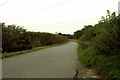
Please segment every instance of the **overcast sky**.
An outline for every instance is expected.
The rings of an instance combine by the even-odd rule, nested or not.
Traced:
[[[120,0],[0,0],[0,22],[4,22],[7,24],[14,24],[18,26],[24,26],[24,28],[30,31],[34,31],[47,32],[53,33],[58,32],[72,34],[77,30],[79,30],[85,26],[83,25],[87,25],[91,24],[93,25],[98,22],[101,18],[101,16],[105,16],[106,14],[106,10],[110,10],[112,12],[117,12],[118,10],[118,1]]]

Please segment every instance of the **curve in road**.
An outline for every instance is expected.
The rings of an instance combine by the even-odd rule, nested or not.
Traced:
[[[70,43],[59,46],[49,48],[32,52],[28,53],[29,54],[24,54],[17,56],[5,59],[2,60],[2,64],[3,70],[2,68],[3,72],[2,72],[3,74],[3,78],[72,78],[75,74],[75,73],[77,66],[78,62],[78,58],[76,52],[77,54],[77,48],[78,44],[75,42],[68,42]]]

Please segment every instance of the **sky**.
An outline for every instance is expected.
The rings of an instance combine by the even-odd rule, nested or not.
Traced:
[[[118,14],[120,14],[120,0],[118,3]]]
[[[106,15],[106,10],[110,10],[110,12],[118,12],[118,3],[120,0],[0,0],[0,22],[5,22],[7,26],[8,25],[14,24],[18,26],[22,26],[29,31],[44,32],[56,33],[60,32],[64,34],[73,34],[75,31],[80,30],[85,26],[83,25],[92,25],[96,24],[100,19],[101,21],[101,17]]]

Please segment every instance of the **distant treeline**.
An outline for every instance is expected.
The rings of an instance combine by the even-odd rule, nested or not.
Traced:
[[[120,78],[120,15],[118,16],[114,13],[116,12],[111,13],[108,11],[107,10],[107,14],[104,18],[104,15],[101,20],[96,24],[93,26],[94,25],[89,25],[85,26],[82,30],[78,30],[75,32],[74,33],[74,37],[78,39],[79,39],[79,45],[80,43],[79,51],[79,55],[81,62],[87,66],[87,67],[91,67],[96,69],[99,74],[101,73],[106,75],[107,77]]]
[[[12,52],[25,50],[40,46],[45,46],[50,45],[57,44],[65,42],[69,41],[67,40],[69,39],[65,37],[60,35],[49,33],[34,32],[26,31],[27,30],[22,27],[13,25],[5,25],[4,23],[0,23],[0,27],[2,27],[2,46],[3,52]]]
[[[68,34],[66,34],[58,33],[58,35],[64,36],[70,39],[74,39],[74,35]]]

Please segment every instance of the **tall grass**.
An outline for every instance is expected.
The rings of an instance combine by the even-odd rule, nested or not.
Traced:
[[[79,59],[84,66],[90,68],[94,68],[96,70],[97,74],[102,76],[103,77],[114,78],[118,78],[119,80],[120,76],[120,57],[116,55],[112,56],[108,56],[100,54],[102,55],[97,55],[95,49],[92,45],[89,45],[85,44],[85,42],[80,41],[78,49],[78,53]],[[84,46],[88,45],[86,46],[89,46],[85,48]]]

